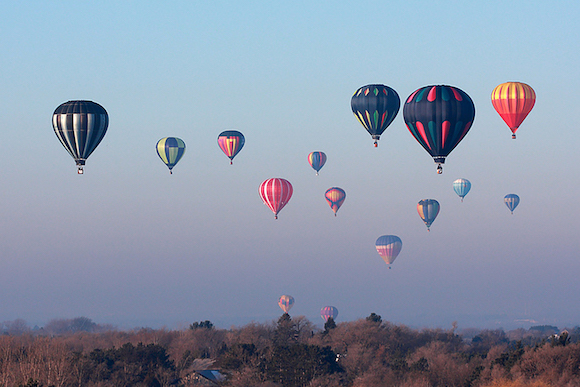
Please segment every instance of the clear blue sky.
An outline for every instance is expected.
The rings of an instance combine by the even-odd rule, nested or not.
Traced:
[[[462,327],[511,328],[539,324],[580,325],[580,311],[575,306],[580,287],[578,220],[578,144],[574,119],[579,97],[578,52],[580,4],[576,1],[395,1],[344,2],[198,1],[7,2],[0,4],[3,25],[0,31],[0,126],[3,130],[0,220],[0,322],[20,318],[39,326],[51,319],[83,316],[122,327],[176,327],[207,319],[222,327],[275,320],[281,313],[276,303],[281,294],[291,294],[297,299],[291,315],[302,315],[319,324],[321,307],[334,304],[339,310],[338,322],[379,314],[383,319],[416,327],[450,327],[454,320]],[[416,89],[429,84],[450,84],[468,92],[476,106],[476,119],[469,134],[447,159],[443,175],[437,175],[431,158],[410,135],[400,113],[381,138],[379,149],[351,113],[350,98],[358,87],[371,83],[389,84],[404,99]],[[77,176],[74,162],[58,141],[51,126],[51,114],[61,102],[88,98],[106,107],[111,121],[106,137],[87,162],[84,176]],[[518,132],[517,141],[489,102],[493,87],[509,80],[529,83],[537,93],[536,105]],[[258,184],[269,177],[284,177],[294,185],[294,196],[276,221],[257,195]],[[156,154],[155,143],[164,136],[178,136],[187,143],[187,152],[171,176]],[[217,134],[229,128],[244,132],[247,144],[231,166],[216,144]],[[382,234],[398,234],[404,247],[391,271],[377,254],[373,242]],[[435,197],[442,206],[429,234],[415,211],[418,200]],[[334,186],[345,188],[348,196],[336,219],[324,199],[325,189]],[[305,158],[313,150],[325,151],[329,159],[317,177]],[[462,176],[474,184],[463,204],[452,190],[452,182]],[[522,201],[512,217],[502,201],[507,193],[517,193]]]

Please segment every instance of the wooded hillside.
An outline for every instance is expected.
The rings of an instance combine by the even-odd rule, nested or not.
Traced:
[[[579,327],[559,333],[556,327],[541,326],[507,332],[500,330],[466,331],[460,335],[456,330],[426,329],[418,330],[385,322],[376,313],[360,320],[335,324],[330,318],[322,331],[304,317],[292,318],[285,313],[277,322],[264,324],[254,323],[232,329],[216,329],[210,321],[195,322],[185,330],[142,329],[123,331],[98,325],[86,318],[54,321],[42,328],[30,329],[21,321],[3,323],[4,334],[0,336],[0,386],[56,387],[73,386],[188,386],[198,383],[216,384],[195,373],[200,370],[217,370],[227,378],[219,384],[227,386],[309,386],[313,387],[414,386],[498,387],[503,386],[580,386],[580,360]]]

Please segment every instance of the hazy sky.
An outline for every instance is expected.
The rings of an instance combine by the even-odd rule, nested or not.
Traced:
[[[465,327],[510,328],[542,324],[572,326],[580,324],[578,238],[578,136],[574,135],[580,85],[578,74],[580,2],[574,1],[334,1],[235,1],[9,2],[0,3],[0,97],[3,152],[0,216],[0,322],[20,318],[39,326],[54,318],[86,317],[121,327],[182,327],[194,321],[210,320],[220,327],[270,321],[282,314],[276,303],[282,293],[296,297],[292,313],[320,324],[319,310],[327,304],[338,307],[340,323],[378,313],[383,319],[416,327]],[[403,99],[425,84],[449,84],[468,92],[476,106],[476,119],[469,134],[448,158],[442,175],[437,175],[433,161],[405,128],[401,111],[382,137],[378,149],[350,111],[350,98],[357,87],[379,82],[394,88]],[[76,174],[75,164],[53,133],[50,116],[59,104],[74,99],[90,99],[107,108],[111,122],[104,140],[88,160],[83,177]],[[494,86],[507,81],[525,81],[535,89],[538,101],[514,139],[489,100]],[[277,220],[257,195],[259,183],[270,177],[284,177],[294,185],[294,195]],[[157,140],[174,135],[187,142],[186,153],[171,175],[154,150]],[[217,135],[228,128],[244,132],[247,143],[232,165],[216,144]],[[404,246],[391,271],[377,254],[374,241],[382,234],[398,234]],[[442,210],[428,233],[417,213],[416,203],[425,197],[439,200]],[[344,188],[348,197],[335,218],[323,195],[332,185]],[[318,177],[307,163],[308,153],[322,149],[329,159]],[[452,182],[462,176],[474,185],[462,204],[452,189]],[[517,193],[522,201],[512,216],[502,201],[507,193]]]

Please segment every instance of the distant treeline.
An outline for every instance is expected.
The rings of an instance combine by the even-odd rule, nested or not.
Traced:
[[[381,317],[373,313],[368,318],[350,322],[336,323],[330,318],[322,331],[303,316],[292,318],[286,313],[275,322],[264,324],[253,323],[239,328],[216,329],[210,321],[193,322],[188,329],[179,330],[151,329],[146,328],[124,331],[97,324],[84,317],[66,320],[53,320],[44,327],[29,328],[23,320],[0,323],[0,387],[127,386],[173,386],[216,385],[244,387],[304,386],[313,387],[349,387],[386,386],[415,387],[439,386],[452,387],[580,386],[580,327],[562,331],[552,326],[539,326],[505,332],[501,330],[458,330],[426,329],[418,330],[382,321]],[[216,382],[204,377],[202,370],[215,370],[226,379]]]

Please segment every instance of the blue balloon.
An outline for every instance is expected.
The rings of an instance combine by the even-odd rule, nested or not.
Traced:
[[[509,194],[504,197],[504,201],[506,205],[510,210],[512,214],[515,209],[518,205],[520,201],[520,199],[518,195],[514,194]]]
[[[453,183],[453,188],[454,190],[461,199],[462,202],[464,200],[463,199],[471,189],[471,185],[470,181],[466,179],[461,178],[456,180]]]
[[[325,153],[320,151],[314,151],[316,152],[311,152],[308,156],[308,161],[311,166],[316,172],[317,176],[320,170],[324,165],[327,159],[327,157]]]
[[[428,231],[430,231],[430,227],[433,222],[436,218],[438,214],[440,209],[440,205],[438,201],[434,199],[425,199],[420,201],[417,205],[417,210],[419,215],[424,222],[427,227]]]

